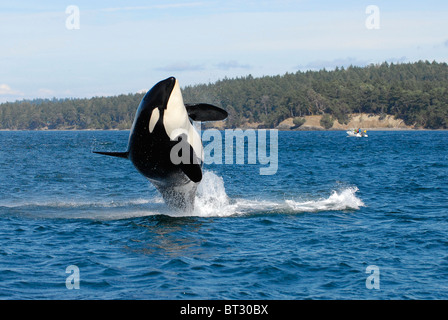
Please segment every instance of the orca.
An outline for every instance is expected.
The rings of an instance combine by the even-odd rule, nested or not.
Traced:
[[[194,210],[194,201],[197,187],[202,178],[203,148],[201,138],[192,124],[193,121],[217,121],[227,119],[228,113],[224,110],[211,104],[184,104],[179,84],[176,78],[171,77],[156,83],[145,95],[139,104],[129,136],[127,151],[119,152],[93,151],[94,153],[128,159],[132,162],[136,169],[152,183],[161,194],[166,204],[173,209],[189,211]]]

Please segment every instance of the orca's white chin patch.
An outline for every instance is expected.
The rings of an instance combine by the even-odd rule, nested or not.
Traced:
[[[173,141],[176,137],[175,129],[187,129],[189,124],[188,114],[184,105],[182,96],[180,88],[177,79],[173,88],[167,104],[166,110],[164,112],[163,120],[163,124],[167,134]]]
[[[173,88],[163,115],[163,125],[168,136],[171,140],[175,140],[182,134],[186,134],[188,143],[192,146],[195,153],[203,161],[202,141],[198,133],[191,124],[183,100],[182,94],[177,79]]]

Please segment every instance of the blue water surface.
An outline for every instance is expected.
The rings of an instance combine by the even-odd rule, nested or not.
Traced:
[[[174,212],[167,208],[155,188],[126,160],[93,154],[92,150],[125,151],[128,131],[42,131],[38,132],[0,132],[0,299],[336,299],[448,299],[448,131],[371,131],[368,138],[350,138],[343,132],[278,132],[278,169],[274,175],[261,175],[260,170],[269,164],[248,164],[247,153],[243,164],[209,163],[204,165],[204,178],[199,188],[195,211],[191,213]],[[68,266],[76,266],[79,271],[79,289],[70,289],[76,278]]]

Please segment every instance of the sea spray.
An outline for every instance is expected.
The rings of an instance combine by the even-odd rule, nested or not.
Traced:
[[[356,187],[349,187],[338,192],[333,190],[332,194],[328,198],[319,200],[298,202],[293,200],[285,200],[286,204],[295,212],[314,212],[332,210],[345,210],[350,209],[357,210],[361,207],[365,206],[362,200],[358,198],[355,194],[359,189]]]
[[[289,200],[279,200],[235,199],[231,199],[226,193],[223,179],[212,172],[205,172],[202,180],[198,188],[195,205],[195,210],[191,215],[206,217],[222,217],[236,215],[270,213],[281,213],[290,212],[294,213],[305,212],[311,212],[349,210],[357,210],[361,207],[365,206],[364,202],[355,195],[360,190],[355,186],[346,188],[338,191],[334,190],[328,198],[323,198],[316,200],[301,201]]]
[[[293,213],[331,211],[352,210],[358,210],[365,205],[361,199],[356,196],[357,187],[350,187],[337,191],[333,191],[329,197],[315,200],[291,200],[231,198],[226,194],[223,178],[212,172],[204,172],[203,179],[198,187],[194,210],[190,212],[174,211],[167,206],[161,197],[155,197],[148,199],[139,198],[126,200],[80,201],[70,201],[69,199],[56,201],[9,204],[0,204],[1,207],[13,209],[20,214],[26,214],[32,208],[36,208],[40,212],[32,214],[34,218],[40,217],[49,218],[78,218],[98,220],[116,220],[147,216],[164,215],[175,217],[195,216],[200,217],[218,217],[241,216],[264,214],[288,214]]]
[[[212,216],[228,216],[235,213],[235,206],[230,203],[230,200],[226,193],[223,178],[218,176],[214,173],[209,171],[204,171],[203,178],[198,187],[195,202],[195,208],[193,215],[203,216],[207,217]]]

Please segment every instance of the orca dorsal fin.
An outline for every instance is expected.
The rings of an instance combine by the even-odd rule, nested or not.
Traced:
[[[220,108],[213,105],[200,103],[202,104],[186,104],[185,106],[189,117],[194,121],[218,121],[226,119],[228,115],[226,111]]]
[[[93,151],[93,153],[105,155],[117,157],[128,159],[129,157],[129,153],[128,151],[124,152],[107,152]]]

